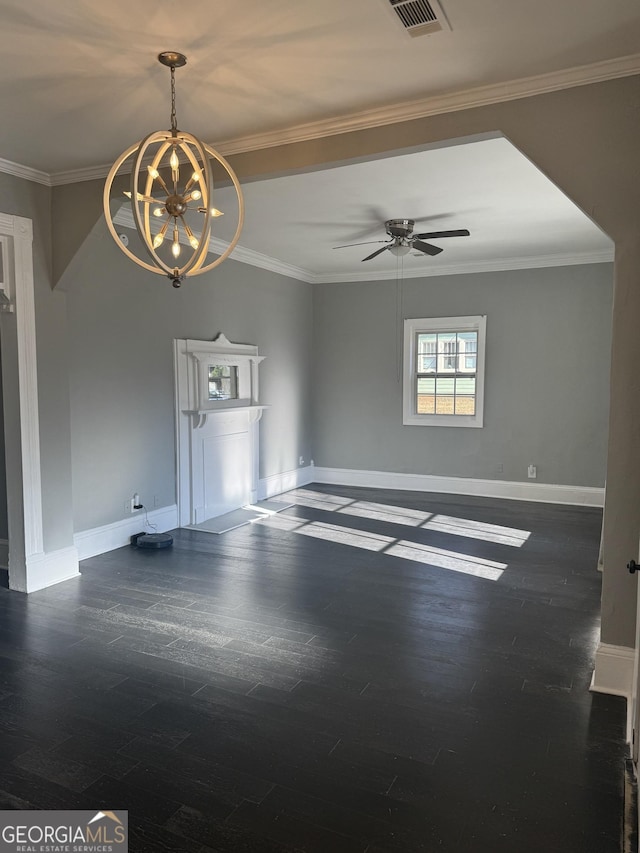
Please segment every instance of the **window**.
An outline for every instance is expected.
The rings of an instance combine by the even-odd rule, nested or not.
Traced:
[[[470,316],[469,317],[405,319],[404,352],[403,423],[407,425],[429,425],[483,427],[484,351],[486,316]]]

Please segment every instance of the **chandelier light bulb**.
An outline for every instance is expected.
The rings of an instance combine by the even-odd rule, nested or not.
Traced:
[[[186,65],[186,57],[180,53],[168,51],[158,55],[159,62],[171,70],[171,126],[169,131],[154,131],[125,151],[116,161],[110,171],[105,185],[103,201],[107,226],[118,247],[140,267],[152,272],[167,275],[175,287],[179,287],[185,277],[210,271],[229,257],[238,242],[244,218],[244,204],[238,179],[228,163],[220,154],[191,134],[178,129],[175,107],[175,69]],[[224,213],[213,205],[214,187],[211,160],[225,171],[235,192],[237,205],[235,233],[226,248],[210,262],[208,256],[213,220]],[[118,196],[112,193],[115,176],[124,172],[128,165],[130,172],[130,190],[124,192],[130,203],[116,209]],[[116,215],[118,225],[132,225],[127,219],[130,214],[141,241],[129,248],[120,241],[114,221]],[[180,180],[180,163],[188,169],[189,178]],[[162,223],[159,231],[154,234],[150,225],[154,220]],[[173,238],[170,243],[165,238],[170,227]],[[140,245],[148,256],[133,253],[140,252]]]
[[[162,245],[167,229],[168,229],[169,221],[167,220],[158,234],[154,236],[153,242],[153,246],[156,250],[158,248]]]

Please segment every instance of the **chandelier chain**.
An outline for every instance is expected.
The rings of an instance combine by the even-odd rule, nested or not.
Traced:
[[[175,95],[175,66],[172,65],[170,69],[171,73],[171,130],[174,135],[177,131],[177,125]]]

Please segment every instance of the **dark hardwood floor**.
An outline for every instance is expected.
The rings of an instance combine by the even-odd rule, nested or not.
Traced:
[[[0,808],[128,808],[132,853],[250,851],[502,853],[620,853],[624,768],[624,700],[588,692],[599,622],[600,577],[596,570],[601,516],[599,510],[476,498],[313,485],[294,494],[295,506],[269,519],[219,536],[187,530],[176,531],[173,549],[153,552],[127,547],[83,562],[81,578],[26,596],[0,588]]]

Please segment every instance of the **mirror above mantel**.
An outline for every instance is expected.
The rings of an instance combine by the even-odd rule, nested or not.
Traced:
[[[192,367],[189,385],[189,407],[182,412],[192,416],[194,428],[203,427],[210,415],[243,410],[253,420],[258,420],[265,407],[259,403],[259,383],[258,366],[265,358],[259,354],[257,346],[232,343],[221,332],[212,342],[185,340],[185,352],[189,355]]]

